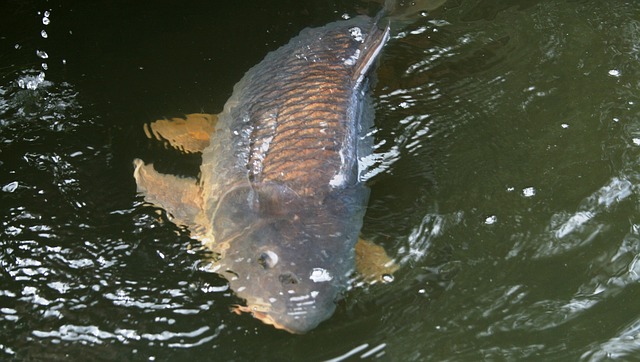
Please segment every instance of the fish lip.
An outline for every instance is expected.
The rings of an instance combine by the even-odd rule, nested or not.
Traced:
[[[265,312],[259,311],[256,307],[237,305],[232,306],[232,311],[240,316],[243,313],[249,313],[255,318],[268,325],[271,325],[277,329],[283,330],[293,334],[304,334],[306,331],[293,330],[275,321],[272,316]]]
[[[286,331],[292,334],[302,335],[310,331],[315,328],[318,324],[313,324],[304,329],[293,329],[278,322],[270,315],[268,310],[264,312],[258,309],[269,309],[268,307],[255,305],[255,306],[248,305],[248,306],[239,305],[235,305],[231,307],[233,312],[239,315],[243,313],[248,313],[265,324],[270,325],[278,329]]]

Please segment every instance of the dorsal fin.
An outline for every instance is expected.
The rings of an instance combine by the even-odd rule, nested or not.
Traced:
[[[390,37],[390,28],[388,24],[381,29],[377,21],[374,20],[371,28],[367,34],[364,41],[359,49],[360,53],[353,77],[354,84],[358,87],[361,82],[381,52],[383,47]]]

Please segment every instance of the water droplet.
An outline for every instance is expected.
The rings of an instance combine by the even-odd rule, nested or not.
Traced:
[[[49,20],[50,12],[45,10],[44,15],[42,19],[42,23],[45,25],[48,25],[50,22],[50,18]]]
[[[48,54],[45,51],[37,50],[36,51],[37,56],[43,59],[47,59],[48,58]]]
[[[27,75],[19,79],[17,83],[20,88],[25,89],[33,90],[37,89],[39,85],[43,83],[45,79],[45,75],[44,72],[40,72],[37,76]]]
[[[485,220],[485,224],[487,225],[491,225],[496,223],[497,221],[497,216],[495,215],[490,215],[492,216],[488,216]]]
[[[18,186],[18,182],[16,181],[14,181],[2,187],[2,191],[11,193],[15,191],[16,190]]]
[[[533,187],[527,187],[522,190],[522,193],[524,197],[531,197],[535,196],[536,192],[535,188]]]
[[[615,77],[619,77],[621,75],[620,71],[615,69],[612,69],[608,71],[608,74],[611,76]]]
[[[314,282],[317,283],[322,282],[326,282],[332,280],[333,278],[330,273],[326,270],[322,268],[313,268],[312,272],[309,278]]]
[[[42,38],[48,38],[48,35],[46,31],[44,30],[42,30],[41,33]]]
[[[357,27],[353,27],[348,29],[350,34],[354,39],[355,40],[361,43],[365,41],[364,40],[363,34],[361,28]]]
[[[360,55],[360,51],[358,48],[353,55],[348,58],[349,59],[344,60],[344,64],[348,66],[353,66],[357,61]]]

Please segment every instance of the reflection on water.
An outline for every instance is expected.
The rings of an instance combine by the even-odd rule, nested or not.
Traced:
[[[260,16],[246,13],[247,5],[176,6],[162,0],[154,8],[132,7],[124,13],[113,5],[61,2],[44,9],[26,2],[0,6],[0,15],[8,26],[0,39],[0,124],[0,359],[48,359],[76,358],[153,360],[198,359],[335,360],[386,359],[390,360],[583,359],[632,358],[640,352],[639,327],[640,222],[637,191],[640,180],[640,90],[640,22],[634,17],[640,9],[633,3],[539,1],[511,2],[485,0],[472,3],[449,2],[392,38],[381,61],[376,89],[376,153],[370,157],[371,202],[363,234],[388,249],[402,266],[392,284],[352,288],[331,319],[306,336],[292,336],[261,325],[249,317],[232,315],[228,309],[237,302],[225,280],[207,270],[204,252],[158,210],[141,203],[131,176],[131,159],[153,153],[165,167],[193,173],[192,164],[180,164],[175,154],[145,142],[141,125],[155,118],[199,111],[217,112],[244,71],[307,25],[320,25],[356,13],[359,2],[291,2],[277,8],[253,3]]]

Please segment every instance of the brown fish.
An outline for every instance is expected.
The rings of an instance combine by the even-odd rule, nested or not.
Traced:
[[[389,29],[370,17],[360,16],[348,20],[338,21],[319,28],[305,29],[287,44],[267,55],[264,60],[249,70],[238,84],[219,115],[190,115],[186,120],[158,121],[146,129],[149,136],[167,140],[173,146],[187,152],[202,152],[199,180],[158,174],[152,167],[136,159],[134,176],[140,191],[147,201],[165,208],[177,224],[187,225],[193,236],[221,255],[215,270],[228,279],[231,289],[247,303],[235,310],[249,312],[262,321],[293,333],[305,333],[333,314],[336,300],[347,287],[356,262],[355,251],[369,194],[358,161],[372,152],[373,111],[368,95],[371,71],[389,35]],[[383,272],[391,272],[396,268],[389,263]],[[381,260],[390,261],[382,251]]]

